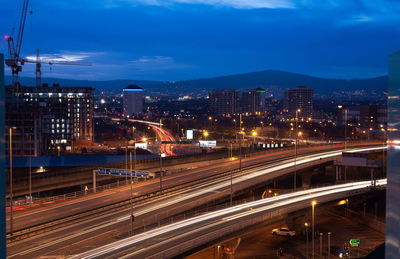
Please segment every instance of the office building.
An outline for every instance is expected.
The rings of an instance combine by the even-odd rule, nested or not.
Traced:
[[[264,89],[258,88],[256,89],[252,89],[242,92],[241,105],[241,111],[244,113],[256,114],[257,113],[263,113],[265,110],[265,106],[266,92]]]
[[[12,134],[13,154],[17,156],[37,156],[61,152],[77,150],[91,145],[93,141],[93,93],[94,89],[89,87],[60,87],[57,83],[51,87],[44,83],[43,87],[32,87],[20,86],[18,94],[12,86],[6,87],[5,96],[6,94],[6,127],[14,127]],[[9,139],[9,131],[6,131],[6,138]],[[9,152],[9,146],[7,146],[7,152]]]
[[[338,125],[344,125],[345,121],[350,124],[354,126],[359,126],[363,128],[381,128],[386,126],[387,122],[387,105],[362,105],[360,106],[356,106],[339,108],[338,115]],[[347,118],[345,117],[347,113]]]
[[[284,107],[289,114],[290,117],[295,117],[296,110],[300,109],[302,111],[297,115],[302,118],[307,118],[312,117],[313,113],[313,89],[305,86],[298,86],[298,87],[286,90],[284,94]]]
[[[232,89],[226,89],[222,90],[213,90],[213,91],[209,93],[209,100],[211,109],[213,113],[219,115],[223,115],[234,114],[239,113],[239,96],[238,92]]]
[[[134,116],[143,113],[143,89],[140,87],[136,85],[130,85],[123,89],[123,107],[124,116]]]

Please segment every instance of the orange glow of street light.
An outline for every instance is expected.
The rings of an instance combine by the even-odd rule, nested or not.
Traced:
[[[204,134],[203,135],[206,137],[210,134],[206,131],[202,133]]]
[[[257,132],[253,131],[252,134],[253,136],[257,136]]]
[[[298,131],[298,135],[299,137],[303,135],[304,134],[300,131],[299,133]]]
[[[315,201],[316,200],[312,201],[311,205],[312,203],[312,206],[314,206],[318,203]]]

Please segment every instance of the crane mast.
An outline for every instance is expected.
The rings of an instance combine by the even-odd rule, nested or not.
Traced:
[[[29,0],[24,0],[22,8],[22,11],[20,19],[19,27],[16,44],[14,46],[14,40],[12,36],[7,36],[5,37],[8,42],[8,59],[5,60],[6,65],[10,67],[12,72],[12,82],[13,86],[17,86],[18,88],[18,73],[22,71],[22,65],[24,65],[24,61],[20,59],[20,53],[25,24],[26,19],[26,15],[29,2]]]
[[[19,93],[19,86],[18,75],[22,70],[22,66],[26,63],[34,63],[36,66],[36,86],[41,87],[41,64],[47,64],[51,65],[55,64],[68,65],[72,65],[91,66],[91,64],[83,62],[61,61],[41,60],[39,54],[39,49],[37,49],[36,56],[36,60],[20,58],[20,53],[22,44],[22,40],[24,31],[29,0],[24,0],[20,20],[17,38],[15,45],[13,36],[4,36],[8,43],[8,59],[5,60],[6,65],[10,67],[12,72],[12,84],[15,90]]]

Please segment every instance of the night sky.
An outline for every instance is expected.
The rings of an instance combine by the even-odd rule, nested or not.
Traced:
[[[218,0],[30,0],[22,48],[22,57],[34,56],[38,47],[46,58],[62,57],[72,61],[92,62],[92,67],[70,66],[43,66],[43,76],[77,79],[100,80],[123,79],[178,80],[210,77],[271,69],[283,70],[328,78],[367,78],[387,74],[388,54],[400,48],[400,1],[394,0]],[[13,26],[17,26],[23,0],[0,0],[0,34],[9,35]],[[22,76],[34,77],[34,65],[24,65]],[[7,53],[7,41],[2,37],[0,44],[0,52]]]

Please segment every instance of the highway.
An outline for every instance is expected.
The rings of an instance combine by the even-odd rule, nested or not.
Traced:
[[[362,182],[343,184],[306,190],[255,201],[188,219],[139,234],[86,252],[72,258],[78,259],[99,258],[171,258],[202,244],[227,234],[257,223],[259,219],[264,220],[289,213],[290,212],[309,207],[313,200],[322,203],[348,197],[368,191],[371,186],[371,181],[364,181]],[[376,186],[380,187],[384,187],[387,183],[386,179],[376,181]]]
[[[8,257],[13,258],[24,258],[42,255],[55,255],[59,254],[68,255],[87,250],[91,248],[106,244],[122,238],[127,231],[127,226],[129,226],[129,207],[125,206],[104,212],[97,212],[84,218],[79,219],[70,224],[66,224],[53,229],[50,231],[19,241],[15,241],[8,244]],[[184,211],[220,197],[225,196],[229,193],[230,175],[226,174],[212,180],[209,179],[196,185],[192,183],[184,189],[179,189],[173,193],[148,200],[143,200],[135,205],[134,213],[136,218],[135,227],[139,227],[143,225],[154,223],[164,218]],[[243,171],[242,175],[236,174],[233,181],[234,186],[243,184],[252,180],[257,180],[259,176],[263,176],[278,172],[293,166],[293,159],[282,159],[281,161],[268,163],[252,168]],[[341,151],[328,151],[320,154],[308,155],[304,155],[298,158],[297,165],[318,161],[322,158],[336,157],[341,154]],[[22,219],[35,219],[41,217],[49,216],[48,211],[42,212],[40,211],[35,214],[25,214]],[[64,213],[76,209],[75,204],[71,204],[60,208]],[[356,151],[367,151],[379,149],[380,148],[363,148]],[[94,200],[87,200],[83,204],[92,204]],[[143,188],[150,187],[157,183],[151,183],[150,186],[144,185]],[[183,181],[188,180],[183,176],[179,177],[184,177],[178,181]],[[137,193],[139,188],[135,188],[135,196]],[[115,192],[115,195],[120,195],[122,192]],[[221,170],[221,168],[216,167],[216,171]],[[208,172],[212,175],[216,172]],[[128,193],[127,189],[123,192]],[[23,223],[20,217],[19,221]],[[262,160],[266,160],[264,156]],[[58,207],[56,211],[60,210]]]

